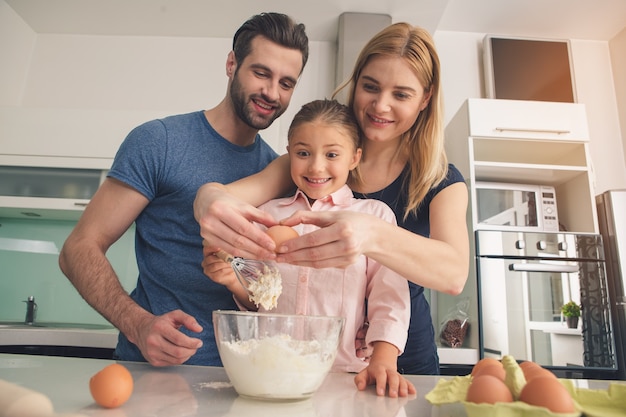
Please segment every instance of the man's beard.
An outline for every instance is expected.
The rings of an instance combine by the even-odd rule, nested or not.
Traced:
[[[248,101],[255,97],[254,96],[246,97],[238,78],[238,74],[236,72],[230,87],[230,94],[235,112],[240,119],[249,126],[255,129],[260,130],[265,129],[271,125],[273,121],[283,114],[286,109],[281,108],[280,105],[274,111],[273,115],[269,118],[262,117],[258,115],[251,109],[247,105]],[[271,101],[264,98],[264,101],[269,102]]]

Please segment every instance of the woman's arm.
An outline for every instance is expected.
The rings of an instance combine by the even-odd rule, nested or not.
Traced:
[[[431,237],[427,238],[391,224],[374,216],[351,212],[298,212],[282,223],[289,225],[304,223],[317,224],[321,229],[290,241],[281,248],[277,261],[312,267],[343,267],[354,262],[359,255],[364,254],[393,270],[410,281],[428,288],[455,295],[461,292],[465,284],[469,268],[469,244],[466,220],[466,213],[468,201],[467,187],[463,182],[448,186],[432,200],[430,207],[430,221]]]
[[[236,256],[252,259],[273,259],[275,255],[274,250],[276,245],[270,237],[251,223],[255,222],[270,226],[277,224],[276,219],[255,207],[272,199],[284,195],[294,186],[291,180],[288,155],[283,155],[272,162],[261,172],[227,185],[213,183],[205,184],[198,190],[194,204],[194,215],[201,228],[201,235],[210,249],[214,252],[220,248]]]

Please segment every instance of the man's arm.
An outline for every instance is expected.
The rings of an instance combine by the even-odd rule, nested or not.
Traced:
[[[179,311],[173,312],[157,317],[136,304],[125,291],[105,254],[111,245],[117,241],[146,206],[149,202],[142,194],[119,181],[108,178],[101,186],[93,197],[74,229],[68,237],[61,251],[59,258],[60,268],[88,303],[123,333],[133,343],[137,345],[146,359],[154,365],[178,364],[187,360],[201,345],[201,340],[187,337],[176,329],[182,325],[193,331],[202,331],[194,318]]]

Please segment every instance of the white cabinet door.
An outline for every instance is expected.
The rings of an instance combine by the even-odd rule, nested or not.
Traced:
[[[124,138],[134,127],[147,121],[168,115],[166,111],[110,110],[84,109],[34,108],[3,106],[0,109],[0,153],[10,155],[20,155],[83,158],[103,158],[112,159]]]
[[[78,219],[103,180],[106,174],[106,170],[47,167],[43,167],[0,165],[0,217],[59,219]]]
[[[576,103],[555,103],[551,102],[483,99],[469,99],[468,102],[470,135],[476,137],[490,137],[559,140],[573,140],[588,141],[589,137],[587,121],[584,105]]]

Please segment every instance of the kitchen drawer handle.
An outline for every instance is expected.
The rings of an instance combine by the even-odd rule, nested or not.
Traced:
[[[558,134],[558,135],[571,133],[571,130],[548,129],[536,129],[518,128],[500,127],[496,127],[495,130],[499,132],[522,132],[539,133],[543,133]]]
[[[513,271],[524,272],[544,272],[567,273],[572,273],[580,271],[578,265],[559,265],[536,263],[514,263],[509,265],[509,270]]]
[[[74,202],[74,206],[81,207],[86,207],[88,204],[88,202]]]

